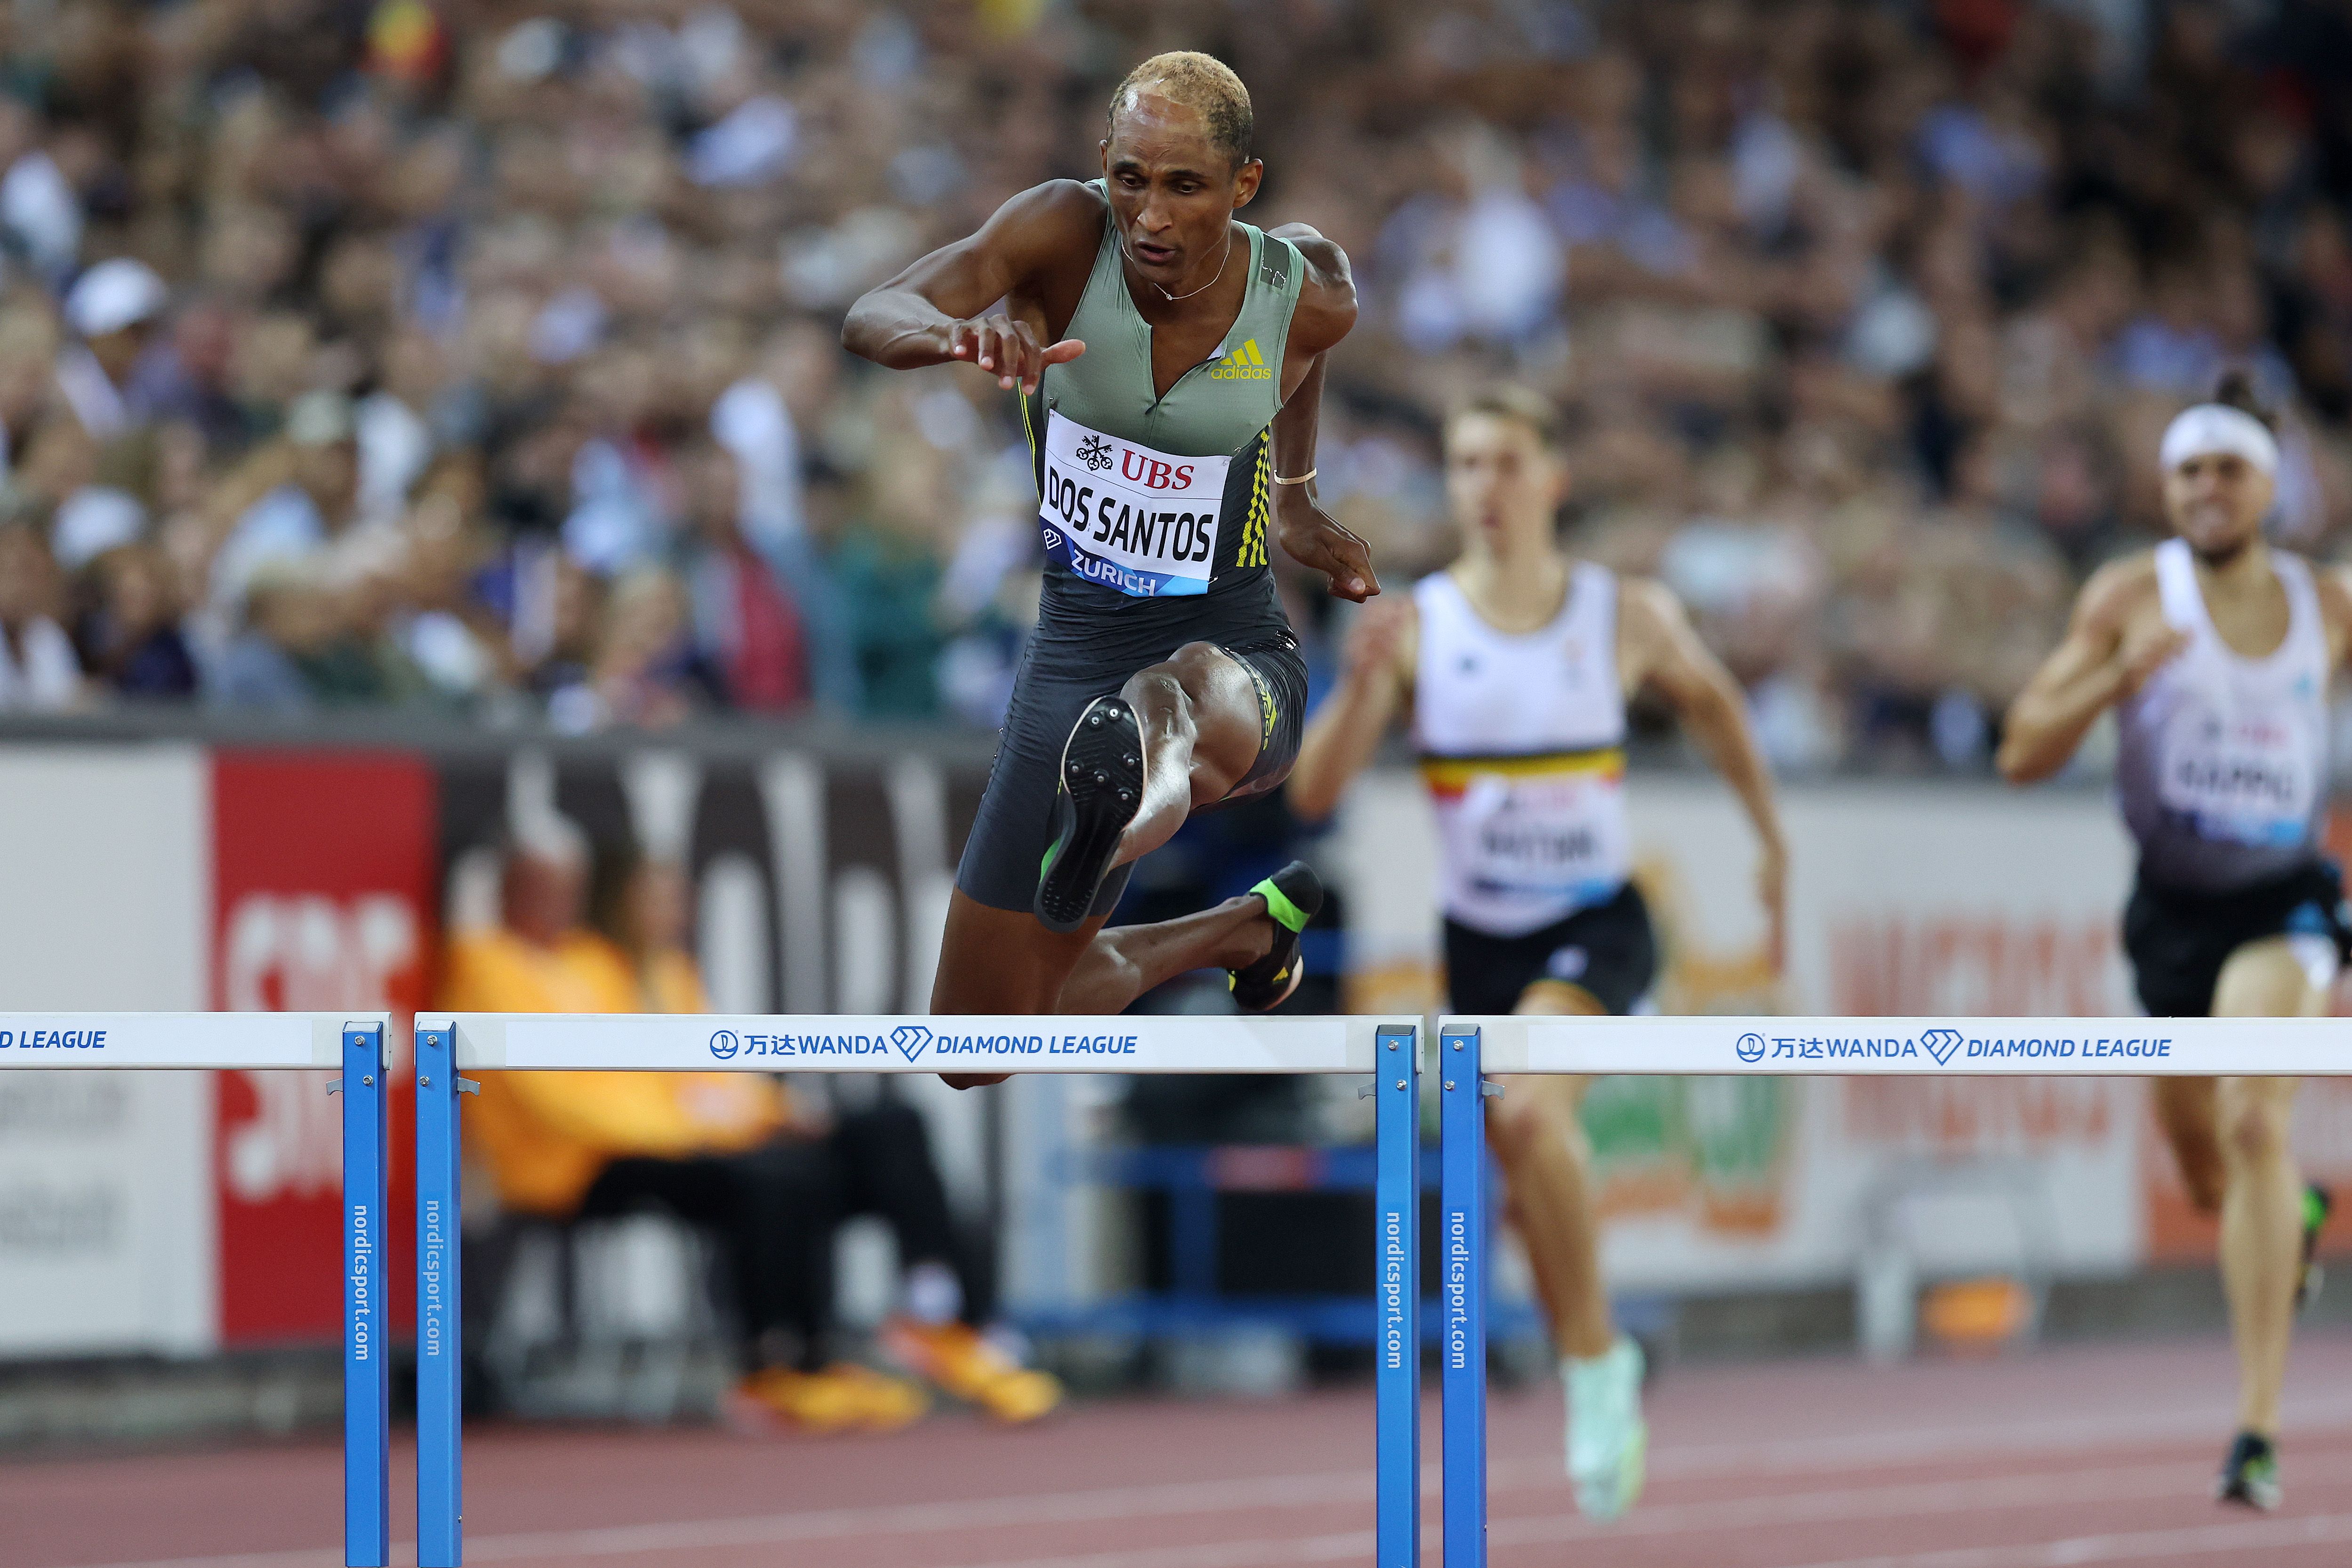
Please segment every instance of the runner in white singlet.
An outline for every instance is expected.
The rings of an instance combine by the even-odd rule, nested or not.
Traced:
[[[1356,623],[1340,684],[1309,723],[1288,788],[1293,807],[1310,820],[1327,816],[1401,710],[1410,707],[1413,739],[1441,832],[1440,895],[1452,1007],[1460,1013],[1626,1013],[1649,991],[1657,963],[1650,921],[1633,883],[1624,803],[1625,698],[1643,687],[1664,697],[1740,798],[1762,846],[1759,874],[1778,964],[1785,856],[1768,770],[1750,732],[1740,689],[1692,631],[1679,603],[1663,586],[1570,560],[1556,541],[1556,518],[1569,485],[1550,409],[1527,393],[1502,392],[1473,402],[1446,430],[1447,496],[1465,549],[1452,570],[1422,581],[1409,602],[1373,604]],[[1510,1078],[1506,1096],[1488,1106],[1488,1132],[1559,1355],[1568,1394],[1567,1465],[1580,1510],[1613,1518],[1639,1496],[1645,1454],[1640,1348],[1614,1331],[1600,1271],[1579,1078]]]
[[[1412,680],[1412,738],[1440,830],[1440,904],[1452,925],[1494,936],[1521,937],[1610,903],[1630,887],[1631,848],[1624,807],[1625,698],[1617,677],[1616,641],[1619,585],[1613,574],[1595,564],[1574,566],[1556,616],[1529,632],[1505,632],[1483,617],[1454,574],[1438,573],[1422,580],[1412,594],[1418,637]],[[1517,989],[1497,1008],[1463,1006],[1465,1012],[1507,1011],[1517,1003]],[[1584,983],[1582,969],[1555,978]]]
[[[2345,941],[2338,872],[2318,849],[2329,767],[2327,691],[2352,638],[2352,588],[2263,542],[2261,524],[2272,507],[2279,447],[2240,377],[2230,377],[2214,402],[2188,409],[2168,429],[2160,453],[2173,540],[2102,569],[2083,590],[2065,639],[2018,698],[2008,716],[1998,763],[2011,782],[2036,781],[2061,769],[2100,713],[2118,711],[2118,801],[2141,858],[2123,930],[2142,1003],[2152,1016],[2298,1016],[2325,1012]],[[2294,1309],[2317,1289],[2313,1253],[2328,1208],[2326,1193],[2300,1182],[2289,1146],[2291,1078],[2157,1079],[2157,1103],[2191,1197],[2221,1219],[2221,1261],[2242,1379],[2238,1427],[2215,1489],[2221,1500],[2268,1509],[2281,1500],[2274,1444]]]

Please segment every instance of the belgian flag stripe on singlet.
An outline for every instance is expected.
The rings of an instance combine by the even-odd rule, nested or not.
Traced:
[[[1546,778],[1600,778],[1612,780],[1622,779],[1625,770],[1625,755],[1622,747],[1609,747],[1529,755],[1463,757],[1425,755],[1417,760],[1423,782],[1433,795],[1446,798],[1460,796],[1479,777],[1501,778],[1518,782],[1538,780]]]

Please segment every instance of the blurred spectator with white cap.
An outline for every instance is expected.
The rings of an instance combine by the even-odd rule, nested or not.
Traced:
[[[141,418],[131,389],[132,375],[150,342],[170,295],[166,284],[151,267],[132,258],[118,257],[98,263],[84,272],[66,296],[63,316],[77,340],[60,350],[56,362],[59,390],[89,436],[102,444],[127,433]]]
[[[50,544],[59,567],[68,573],[77,573],[106,552],[142,538],[148,525],[147,511],[136,496],[112,486],[87,485],[73,491],[58,507],[50,526]]]

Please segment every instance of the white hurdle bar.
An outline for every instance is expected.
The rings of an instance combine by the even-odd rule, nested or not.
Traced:
[[[1441,1354],[1443,1401],[1443,1562],[1446,1568],[1485,1568],[1486,1558],[1485,1298],[1486,1277],[1484,1109],[1488,1074],[1909,1075],[2317,1076],[2352,1072],[2352,1019],[1955,1018],[1447,1016],[1440,1019],[1433,1074],[1441,1084]]]
[[[1486,1071],[1505,1073],[1854,1075],[1886,1074],[2326,1075],[2352,1069],[2352,1020],[2326,1018],[2273,1019],[1696,1017],[1448,1017],[1441,1029],[1478,1030]]]
[[[476,1086],[461,1073],[478,1070],[952,1073],[1301,1073],[1368,1075],[1377,1111],[1376,1568],[1416,1568],[1419,1559],[1419,1020],[1413,1018],[1032,1017],[420,1014],[416,1021],[417,1123],[418,1568],[460,1568],[463,1554],[458,1094]]]
[[[387,1198],[386,1013],[74,1013],[0,1011],[0,1069],[341,1070],[327,1089],[343,1093],[344,1561],[348,1568],[386,1568],[389,1563],[389,1322],[383,1248]]]

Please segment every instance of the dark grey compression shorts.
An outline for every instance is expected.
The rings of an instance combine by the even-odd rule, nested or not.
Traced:
[[[1271,573],[1263,570],[1216,581],[1205,595],[1161,600],[1132,600],[1063,573],[1048,574],[1038,627],[1023,658],[983,800],[960,863],[956,885],[968,896],[990,907],[1026,913],[1033,907],[1065,743],[1087,703],[1118,693],[1130,677],[1196,641],[1217,645],[1248,670],[1257,686],[1263,722],[1258,759],[1227,801],[1277,788],[1296,759],[1303,727],[1307,679],[1296,638],[1275,597]],[[1093,910],[1107,914],[1125,889],[1131,867],[1121,867],[1107,877]]]

